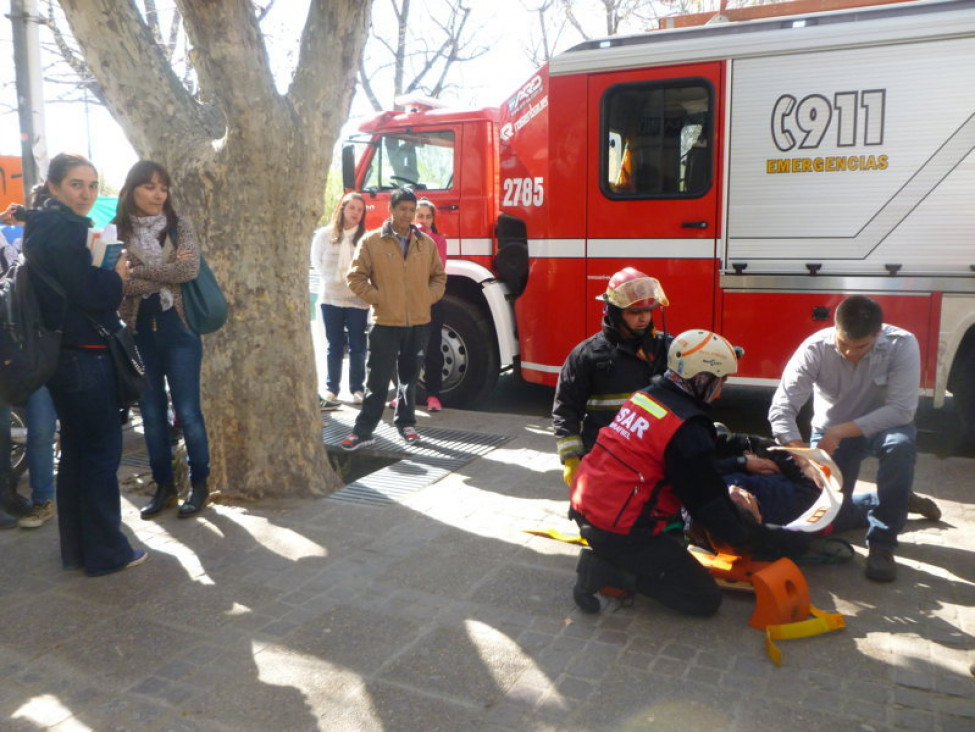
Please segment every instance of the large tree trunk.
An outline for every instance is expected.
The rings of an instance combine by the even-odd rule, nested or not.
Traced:
[[[60,0],[73,31],[103,89],[110,108],[139,154],[163,164],[171,171],[176,209],[193,221],[205,253],[227,295],[232,310],[226,327],[204,339],[203,394],[211,451],[212,486],[233,497],[256,498],[263,496],[325,491],[337,484],[322,446],[316,375],[308,317],[308,246],[318,216],[334,141],[348,113],[356,68],[365,37],[371,2],[356,0],[312,0],[302,37],[299,66],[288,94],[277,94],[252,3],[248,0],[177,0],[195,50],[193,56],[206,105],[192,99],[179,83],[130,0]]]

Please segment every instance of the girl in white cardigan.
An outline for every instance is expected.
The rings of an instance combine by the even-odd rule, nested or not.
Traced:
[[[331,223],[315,232],[311,248],[311,264],[320,276],[319,300],[327,339],[326,382],[327,391],[322,401],[323,409],[336,409],[339,405],[337,398],[340,391],[343,357],[347,344],[349,353],[349,388],[355,404],[361,404],[364,394],[367,320],[369,305],[351,292],[346,282],[346,275],[353,257],[354,248],[365,232],[365,200],[360,194],[352,192],[345,195],[337,206]]]

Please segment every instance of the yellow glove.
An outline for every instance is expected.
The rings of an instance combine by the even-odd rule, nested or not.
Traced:
[[[580,457],[576,456],[573,456],[566,459],[563,465],[563,479],[567,486],[571,487],[575,475],[580,463]]]

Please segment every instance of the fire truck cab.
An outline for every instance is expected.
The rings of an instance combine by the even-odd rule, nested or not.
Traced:
[[[543,66],[498,109],[446,110],[424,105],[380,115],[360,127],[366,142],[356,160],[350,147],[344,152],[346,187],[363,192],[378,226],[393,186],[410,185],[438,206],[438,227],[448,240],[443,401],[459,406],[485,399],[502,369],[518,368],[526,380],[553,385],[568,351],[600,326],[601,304],[596,300],[614,271],[632,265],[660,279],[670,299],[665,327],[673,334],[694,326],[716,330],[746,350],[737,382],[774,386],[789,356],[807,335],[832,323],[833,308],[848,294],[865,293],[881,302],[887,320],[917,334],[922,350],[922,385],[940,406],[949,388],[971,414],[975,405],[975,94],[975,0],[908,3],[660,31],[583,43]]]

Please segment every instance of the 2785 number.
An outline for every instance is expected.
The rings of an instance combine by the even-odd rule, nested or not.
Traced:
[[[503,199],[502,206],[511,207],[530,207],[543,205],[544,199],[544,186],[543,177],[527,178],[509,178],[503,180]]]

